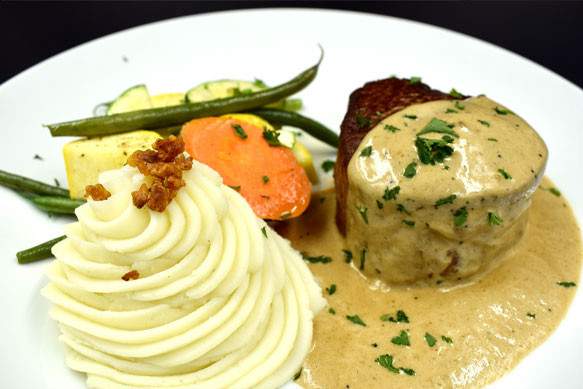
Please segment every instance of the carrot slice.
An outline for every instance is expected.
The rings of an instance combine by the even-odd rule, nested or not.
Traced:
[[[303,213],[309,204],[311,193],[311,184],[304,170],[297,161],[292,151],[285,147],[270,146],[263,137],[263,129],[238,119],[219,117],[207,117],[190,121],[182,127],[181,134],[185,144],[186,151],[195,159],[210,166],[222,176],[225,184],[237,189],[250,205],[256,214],[263,219],[280,220],[298,216]]]

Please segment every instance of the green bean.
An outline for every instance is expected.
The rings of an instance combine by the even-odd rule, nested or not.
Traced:
[[[19,252],[16,255],[19,264],[26,264],[38,261],[43,259],[50,258],[52,255],[51,250],[54,245],[67,237],[61,236],[33,247]]]
[[[275,124],[292,126],[303,130],[315,138],[333,147],[337,148],[339,143],[339,138],[337,133],[316,121],[312,119],[296,113],[282,110],[270,109],[266,109],[265,108],[248,111],[251,113],[261,117],[271,123]]]
[[[47,184],[21,176],[0,170],[0,185],[19,191],[25,191],[34,193],[40,195],[45,195],[65,197],[69,197],[69,190]]]
[[[30,198],[30,201],[40,209],[46,212],[57,214],[67,214],[74,215],[74,210],[79,206],[84,204],[86,202],[83,200],[79,200],[61,197],[51,196],[34,196]]]
[[[253,93],[226,98],[194,103],[187,103],[175,106],[147,109],[105,116],[89,118],[54,124],[47,124],[52,136],[83,136],[92,137],[126,132],[139,129],[153,130],[182,124],[192,119],[208,116],[220,115],[229,113],[245,111],[279,101],[301,90],[311,83],[316,76],[322,57],[317,64],[304,71],[290,81],[275,87],[262,90]]]

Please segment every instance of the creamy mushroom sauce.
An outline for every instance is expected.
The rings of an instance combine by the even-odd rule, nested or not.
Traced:
[[[558,282],[578,282],[581,258],[581,234],[573,214],[565,199],[552,190],[553,184],[545,178],[533,197],[525,232],[521,240],[503,255],[498,266],[487,273],[463,283],[436,280],[433,286],[391,287],[375,279],[369,279],[358,270],[358,259],[356,255],[351,263],[345,262],[344,241],[334,222],[335,200],[333,192],[322,193],[314,199],[308,211],[301,218],[287,222],[280,230],[292,243],[294,247],[313,256],[331,256],[332,262],[309,264],[323,289],[336,284],[335,293],[324,292],[330,306],[315,317],[313,347],[296,382],[306,388],[378,388],[481,387],[505,374],[552,333],[565,314],[577,288],[561,286]],[[385,354],[393,356],[393,366],[414,370],[414,376],[389,371],[374,360]],[[409,323],[382,321],[380,316],[385,315],[395,318],[399,309],[407,315]],[[411,346],[399,346],[390,341],[402,331],[406,331]],[[357,314],[367,326],[358,325],[346,318]],[[431,348],[424,336],[429,332],[435,339],[435,345]]]

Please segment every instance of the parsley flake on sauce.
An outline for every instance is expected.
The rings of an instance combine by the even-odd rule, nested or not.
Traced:
[[[437,208],[443,205],[449,204],[453,204],[454,200],[458,197],[454,194],[448,196],[447,197],[438,199],[434,204],[435,208]]]
[[[358,316],[360,315],[346,315],[346,319],[357,325],[366,326],[365,322]]]
[[[356,207],[362,218],[366,225],[367,223],[368,225],[368,218],[367,211],[368,213],[368,208],[362,206],[358,206]]]
[[[352,252],[349,250],[343,249],[342,251],[344,255],[345,262],[348,263],[352,262],[353,256]]]
[[[444,342],[448,344],[452,344],[453,342],[452,338],[448,337],[444,335],[442,335],[441,338]]]
[[[451,108],[447,108],[445,112],[447,114],[453,113],[457,113],[459,112]]]
[[[268,238],[266,228],[266,226],[263,226],[261,229],[261,231],[265,238]]]
[[[376,200],[376,202],[378,209],[383,209],[384,207],[383,201],[382,203],[380,200]]]
[[[359,128],[362,129],[369,127],[372,124],[371,119],[361,114],[357,114],[356,117],[356,123]]]
[[[417,135],[421,135],[429,133],[434,133],[447,134],[454,137],[459,137],[457,133],[451,129],[452,125],[442,120],[436,118],[432,118],[431,120]]]
[[[561,196],[561,192],[556,188],[552,187],[548,189],[549,192],[558,197],[559,197]]]
[[[507,109],[496,106],[494,110],[495,110],[496,113],[502,115],[513,114],[513,112]]]
[[[269,176],[264,176],[266,175],[262,176],[262,180],[264,184],[267,184],[268,183],[270,179]]]
[[[402,330],[399,335],[394,337],[391,339],[391,343],[401,346],[410,346],[410,341],[408,333],[406,331]]]
[[[255,78],[254,82],[252,83],[256,86],[260,88],[267,88],[267,85],[261,79]]]
[[[389,131],[387,132],[395,133],[401,130],[397,127],[392,125],[388,125],[388,124],[384,126],[384,130]]]
[[[494,212],[488,212],[488,224],[492,226],[497,225],[501,225],[503,221],[503,219],[498,215]]]
[[[459,227],[463,226],[466,222],[468,217],[468,212],[465,206],[455,211],[453,215],[454,219],[454,226]]]
[[[389,314],[385,314],[380,317],[381,322],[382,321],[386,321],[396,323],[409,323],[409,319],[405,312],[401,310],[397,310],[395,317]]]
[[[398,374],[402,373],[410,376],[414,376],[415,372],[413,369],[400,367],[395,367],[393,363],[393,356],[388,354],[384,354],[376,358],[375,361],[382,367],[393,373]]]
[[[434,165],[437,163],[441,163],[448,157],[452,155],[454,150],[449,144],[448,139],[431,139],[423,138],[418,136],[415,141],[415,143],[420,161],[424,164],[429,164]]]
[[[331,284],[330,287],[327,287],[326,290],[329,295],[333,295],[336,292],[337,288],[336,284]]]
[[[361,150],[360,157],[369,157],[371,155],[372,151],[372,146],[367,146]]]
[[[414,120],[417,119],[417,115],[411,114],[406,114],[402,116],[408,119]]]
[[[455,107],[456,108],[460,110],[464,110],[465,109],[465,105],[458,101],[456,101],[454,105]]]
[[[495,138],[487,138],[488,141],[494,142],[498,142],[499,141]]]
[[[502,176],[503,177],[507,180],[511,180],[512,178],[512,177],[508,172],[501,168],[502,169],[498,169],[498,171]]]
[[[411,214],[406,208],[403,204],[397,204],[396,208],[398,212],[400,212],[404,213],[408,215],[412,215]]]
[[[326,264],[332,261],[332,257],[322,255],[318,256],[310,256],[305,253],[301,253],[304,260],[308,262],[313,264],[318,263]]]
[[[450,96],[454,98],[459,99],[464,98],[464,96],[454,88],[452,88],[449,93]]]
[[[329,313],[333,315],[337,314],[336,313],[335,309],[330,307],[328,310]]]
[[[402,220],[402,223],[410,227],[414,227],[415,225],[415,221],[409,220]]]
[[[321,165],[322,170],[326,173],[327,173],[334,169],[335,165],[335,162],[331,160],[325,160]]]
[[[534,314],[529,312],[525,315],[528,317],[534,319],[536,319],[536,314]]]
[[[575,287],[576,285],[576,283],[571,281],[559,281],[561,282],[557,282],[557,285],[567,288]]]
[[[434,347],[437,341],[437,339],[429,333],[427,331],[424,336],[425,340],[429,347]]]
[[[413,85],[421,83],[422,79],[421,77],[416,76],[412,76],[409,80],[409,84]]]
[[[359,270],[364,270],[365,266],[366,256],[367,252],[367,248],[363,248],[361,251],[360,259],[360,263]]]
[[[396,186],[390,189],[387,186],[383,195],[383,199],[386,201],[392,200],[396,200],[398,195],[400,191],[400,186]]]
[[[405,178],[412,178],[416,175],[416,171],[417,163],[415,162],[410,162],[406,167],[403,174]]]
[[[478,118],[478,122],[483,125],[487,127],[490,127],[490,123],[489,122],[484,120],[479,120]]]

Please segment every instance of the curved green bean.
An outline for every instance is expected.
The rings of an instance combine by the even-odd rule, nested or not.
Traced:
[[[40,244],[31,248],[21,251],[16,254],[17,259],[19,264],[26,264],[38,261],[44,259],[52,257],[51,248],[57,243],[66,238],[66,236],[62,236]]]
[[[0,170],[0,185],[19,191],[31,192],[40,195],[44,195],[65,197],[69,197],[69,192],[67,189],[61,188],[28,178]]]

